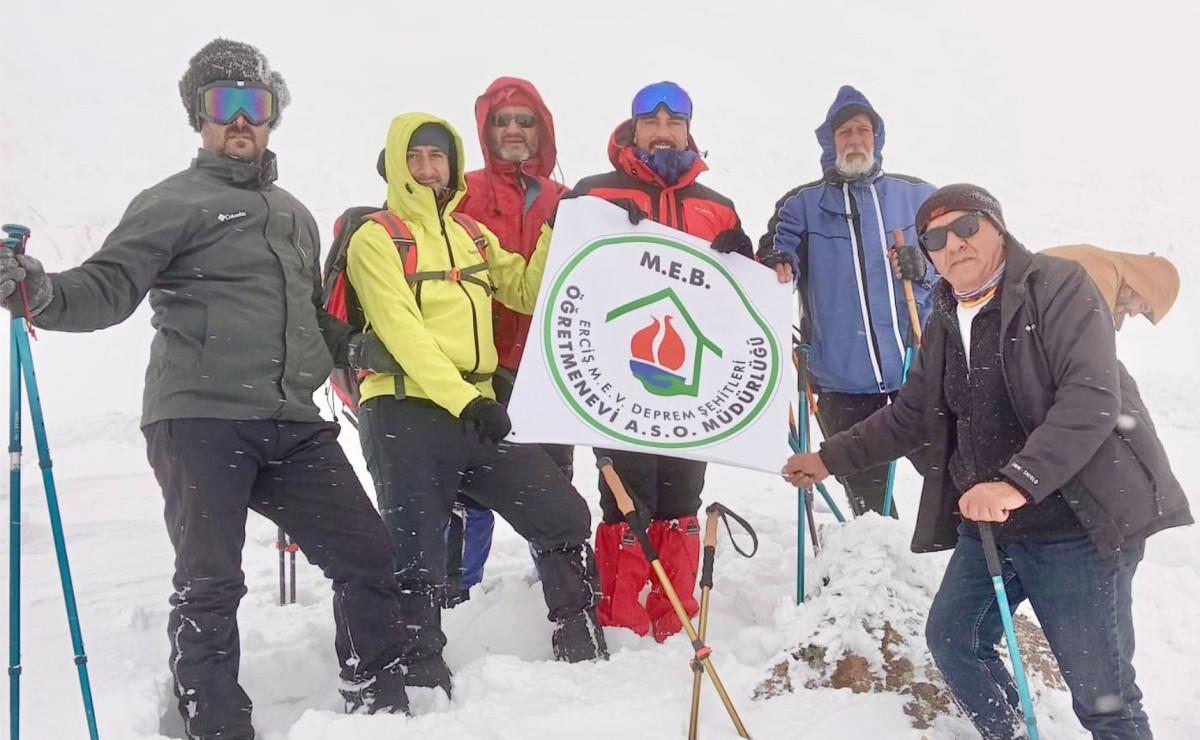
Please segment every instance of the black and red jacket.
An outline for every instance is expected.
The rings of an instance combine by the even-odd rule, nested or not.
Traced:
[[[610,138],[609,155],[615,171],[583,178],[571,192],[575,195],[590,195],[609,200],[630,199],[655,221],[711,242],[717,234],[730,229],[742,230],[739,218],[730,199],[695,181],[708,167],[700,156],[674,185],[669,186],[636,155],[633,145],[632,121],[626,120],[617,127]],[[699,151],[689,134],[688,149]]]

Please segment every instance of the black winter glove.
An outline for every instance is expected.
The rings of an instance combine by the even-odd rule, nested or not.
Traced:
[[[0,299],[14,316],[25,316],[25,308],[20,295],[20,284],[24,284],[28,301],[29,316],[35,317],[49,305],[53,298],[53,286],[40,261],[26,254],[16,255],[9,249],[0,249]]]
[[[614,205],[623,209],[627,212],[630,224],[637,225],[642,220],[648,216],[639,206],[636,202],[631,199],[625,198],[620,198],[609,201]]]
[[[904,245],[895,248],[901,279],[917,283],[923,282],[927,274],[927,261],[921,249],[915,245]]]
[[[788,253],[777,249],[771,248],[764,251],[760,251],[757,258],[760,264],[773,269],[780,265],[792,265],[792,261]]]
[[[399,375],[403,372],[401,367],[379,337],[372,330],[354,334],[349,341],[347,348],[348,364],[351,369],[358,371],[366,371]]]
[[[479,396],[467,404],[460,413],[460,418],[473,423],[477,429],[480,442],[489,441],[493,443],[500,443],[512,429],[511,421],[504,406],[492,399],[483,396]]]
[[[711,243],[711,249],[724,254],[737,253],[749,258],[753,258],[753,243],[741,228],[728,229],[717,234]]]

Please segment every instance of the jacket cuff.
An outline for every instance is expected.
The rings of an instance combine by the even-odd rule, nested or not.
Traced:
[[[1039,503],[1050,494],[1041,492],[1040,482],[1038,478],[1026,468],[1013,460],[1000,471],[1001,476],[1025,495],[1028,500],[1035,504]]]
[[[856,472],[856,468],[851,464],[845,452],[837,442],[832,440],[827,440],[821,443],[818,453],[822,461],[831,474],[838,476],[843,476]]]

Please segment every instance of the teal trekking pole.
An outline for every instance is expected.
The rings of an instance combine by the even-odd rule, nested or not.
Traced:
[[[97,740],[98,734],[85,653],[66,548],[48,444],[29,340],[30,331],[27,326],[28,308],[25,286],[21,284],[10,300],[21,300],[25,316],[13,315],[10,326],[10,601],[9,609],[10,629],[10,733],[12,740],[19,740],[19,680],[21,672],[20,647],[20,536],[21,532],[20,489],[22,399],[22,379],[25,386],[45,492],[68,621],[90,738]],[[7,236],[3,246],[18,255],[23,254],[31,231],[26,227],[12,224],[1,227]]]
[[[1025,724],[1027,728],[1029,740],[1040,740],[1030,692],[1013,622],[1011,610],[1003,580],[1000,557],[990,522],[977,522],[988,570],[991,577],[997,600],[1013,666],[1013,672],[1019,695]]]

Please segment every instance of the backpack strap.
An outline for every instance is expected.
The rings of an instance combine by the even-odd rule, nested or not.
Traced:
[[[488,269],[488,264],[486,254],[488,242],[478,223],[473,217],[461,212],[453,212],[450,217],[470,236],[483,259],[482,263],[457,271],[457,277],[452,279],[464,280],[478,285],[484,288],[490,297],[494,292],[494,288],[491,284],[478,278],[470,277],[475,273]]]
[[[495,292],[489,283],[473,276],[477,273],[488,269],[487,261],[464,268],[455,267],[445,271],[417,271],[417,258],[416,243],[411,231],[404,221],[387,209],[370,214],[366,218],[384,227],[395,244],[399,252],[407,281],[412,284],[430,280],[447,280],[455,282],[469,282],[483,287],[489,296]],[[470,235],[480,252],[481,256],[485,255],[487,240],[475,220],[465,214],[455,213],[451,217]]]

